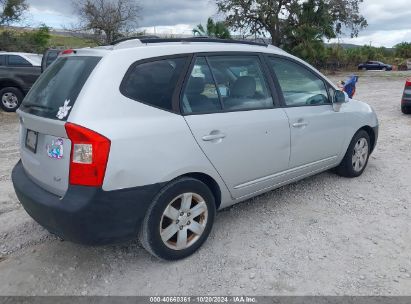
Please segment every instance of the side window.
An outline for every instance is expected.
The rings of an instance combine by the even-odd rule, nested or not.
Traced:
[[[258,57],[254,56],[213,56],[209,58],[209,62],[216,80],[218,89],[221,97],[224,110],[246,110],[268,108],[273,108],[273,100],[264,75],[260,65],[260,61]]]
[[[270,63],[276,75],[283,93],[284,99],[287,106],[298,106],[313,105],[330,104],[326,87],[324,81],[304,67],[287,59],[275,58],[270,58]]]
[[[9,55],[8,58],[8,65],[11,66],[20,66],[24,67],[25,66],[32,66],[32,64],[28,61],[22,57],[17,55]]]
[[[121,93],[127,97],[147,104],[156,107],[167,110],[172,110],[172,101],[173,93],[177,85],[178,80],[183,70],[187,57],[180,57],[178,58],[163,59],[144,63],[138,63],[132,66],[126,75],[121,85]]]
[[[195,62],[183,95],[182,104],[184,114],[185,113],[199,113],[220,111],[222,109],[216,86],[213,79],[213,76],[205,58],[203,57],[198,57]]]
[[[211,56],[206,59],[202,57],[197,58],[192,71],[183,95],[182,105],[185,113],[197,113],[227,111],[261,109],[273,107],[273,100],[268,86],[259,62],[259,58],[255,56]]]
[[[6,60],[6,56],[4,55],[0,55],[0,66],[5,66],[6,65],[5,58]]]

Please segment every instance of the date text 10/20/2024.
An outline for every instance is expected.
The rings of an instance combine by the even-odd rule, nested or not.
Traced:
[[[193,297],[187,296],[157,296],[155,297],[150,297],[149,300],[150,303],[257,303],[256,297],[240,296],[197,296]]]

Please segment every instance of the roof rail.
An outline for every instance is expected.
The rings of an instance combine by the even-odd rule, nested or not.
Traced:
[[[116,45],[122,42],[124,42],[129,40],[133,40],[140,39],[138,40],[145,39],[160,39],[160,37],[153,35],[141,35],[139,36],[134,36],[122,38],[114,41],[109,44],[112,45]]]
[[[140,46],[144,45],[143,44],[140,40],[141,39],[128,39],[113,45],[108,46],[108,48],[113,49],[122,49],[135,47]]]
[[[198,37],[180,38],[151,38],[153,37],[145,38],[137,38],[143,43],[147,43],[145,44],[154,43],[179,42],[206,42],[217,43],[238,44],[245,44],[250,45],[263,46],[267,47],[267,44],[263,43],[259,43],[250,41],[238,40],[230,39],[208,38],[210,37],[196,36]]]

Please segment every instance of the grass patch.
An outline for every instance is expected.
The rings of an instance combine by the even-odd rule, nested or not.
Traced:
[[[48,44],[49,47],[68,48],[75,48],[92,47],[97,46],[96,43],[91,40],[84,38],[78,37],[74,37],[58,35],[54,35],[52,34]]]

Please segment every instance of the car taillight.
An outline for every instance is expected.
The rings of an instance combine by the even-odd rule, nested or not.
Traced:
[[[61,52],[62,55],[67,55],[75,53],[73,49],[67,49]]]
[[[103,184],[111,143],[109,139],[93,131],[78,125],[70,123],[66,123],[65,128],[68,136],[71,141],[70,171],[69,182],[72,185],[95,186],[97,187]]]
[[[408,78],[406,81],[405,87],[406,86],[407,87],[411,87],[411,78]]]

